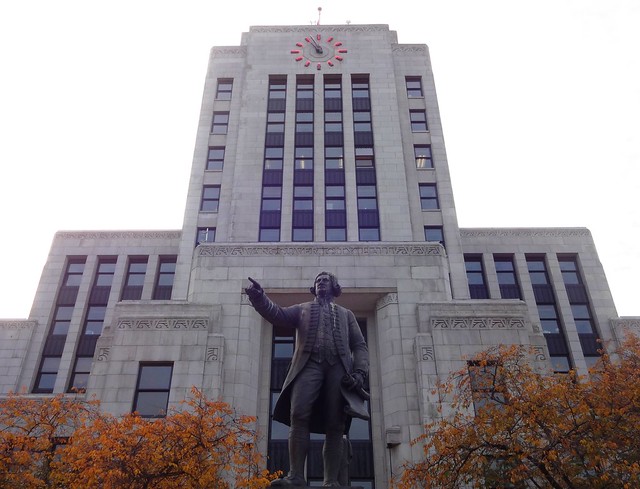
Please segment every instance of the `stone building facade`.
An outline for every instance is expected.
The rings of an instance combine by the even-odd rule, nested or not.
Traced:
[[[387,25],[330,25],[326,26],[257,26],[242,35],[241,45],[211,49],[182,230],[165,231],[85,231],[56,233],[29,319],[0,321],[0,394],[23,390],[37,397],[66,392],[100,399],[104,409],[119,415],[133,410],[155,417],[180,402],[193,385],[257,418],[270,468],[284,469],[285,428],[270,421],[270,410],[281,385],[294,343],[289,332],[276,331],[252,309],[243,290],[251,275],[279,305],[309,301],[309,287],[319,270],[336,272],[344,291],[338,302],[355,311],[369,345],[372,368],[369,377],[371,423],[355,422],[351,434],[355,452],[352,481],[367,488],[384,488],[402,463],[421,455],[409,443],[436,414],[439,400],[430,393],[437,380],[464,366],[471,355],[496,344],[528,344],[536,350],[535,361],[561,372],[573,367],[584,373],[597,357],[598,339],[615,344],[623,335],[640,327],[637,318],[619,318],[589,230],[582,228],[459,229],[432,72],[427,46],[401,44]],[[316,439],[308,470],[309,480],[317,482],[319,453]]]

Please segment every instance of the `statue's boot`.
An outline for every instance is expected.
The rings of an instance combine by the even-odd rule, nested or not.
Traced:
[[[271,482],[271,487],[303,487],[308,486],[304,477],[304,467],[307,456],[309,445],[309,433],[308,429],[296,427],[290,429],[288,444],[290,470],[287,476],[283,478],[275,480]]]
[[[326,433],[325,442],[323,448],[324,478],[323,483],[323,487],[340,487],[341,485],[338,481],[338,477],[342,463],[343,447],[342,432],[335,433]]]

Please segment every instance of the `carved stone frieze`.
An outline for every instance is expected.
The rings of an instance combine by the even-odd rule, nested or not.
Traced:
[[[536,237],[590,237],[591,234],[587,228],[465,228],[460,228],[461,237],[469,237],[473,238],[486,237],[527,237],[531,236]]]
[[[534,346],[532,349],[536,360],[541,361],[545,361],[547,358],[545,352],[545,348],[542,346]]]
[[[143,230],[137,231],[134,230],[130,231],[60,231],[56,233],[56,238],[65,239],[145,239],[179,239],[181,236],[181,231],[147,231]]]
[[[425,55],[427,49],[426,45],[417,45],[399,44],[393,46],[392,51],[394,55]]]
[[[492,317],[458,318],[431,318],[431,325],[432,329],[520,329],[524,329],[526,326],[525,320],[518,318]]]
[[[247,53],[247,50],[245,46],[231,46],[227,47],[215,47],[211,49],[211,56],[214,58],[237,57],[245,57]]]
[[[623,329],[627,328],[632,329],[640,329],[640,317],[626,317],[622,318],[616,318],[611,320],[611,322],[616,328]]]
[[[118,320],[117,329],[122,330],[207,330],[209,325],[209,320],[206,318],[123,318]]]
[[[299,245],[258,245],[252,244],[240,245],[208,244],[204,243],[197,248],[199,256],[231,257],[238,256],[373,256],[390,255],[413,256],[443,255],[443,248],[438,244],[401,244],[375,245],[359,244],[338,246],[334,245]]]
[[[342,32],[388,32],[388,25],[380,24],[369,24],[367,25],[323,25],[319,27],[322,31],[327,33]],[[255,33],[302,33],[308,36],[310,28],[307,26],[250,26],[250,32]]]
[[[0,329],[10,330],[27,329],[32,329],[36,327],[37,322],[28,320],[0,320]]]

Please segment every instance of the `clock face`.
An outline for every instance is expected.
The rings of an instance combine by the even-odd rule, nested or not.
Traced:
[[[336,62],[342,62],[347,51],[340,41],[336,41],[334,37],[330,36],[325,39],[322,35],[318,33],[307,37],[302,41],[296,43],[296,48],[291,50],[291,54],[295,56],[295,61],[301,63],[306,67],[311,67],[320,70],[324,67],[333,67]]]

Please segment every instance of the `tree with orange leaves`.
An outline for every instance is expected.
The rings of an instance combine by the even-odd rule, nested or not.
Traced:
[[[260,489],[266,487],[275,476],[263,469],[264,462],[256,447],[255,418],[239,415],[225,402],[208,400],[199,390],[193,388],[191,397],[183,402],[181,408],[171,411],[166,417],[153,419],[143,418],[134,413],[119,417],[99,412],[97,402],[86,403],[77,399],[60,396],[43,399],[13,395],[0,401],[0,426],[11,426],[0,432],[0,487],[129,488],[179,488]]]
[[[78,429],[64,451],[65,472],[61,478],[66,487],[75,488],[97,487],[112,488],[221,488],[256,489],[268,486],[272,478],[262,468],[262,458],[256,448],[256,432],[253,427],[256,418],[236,414],[230,406],[220,401],[209,401],[199,390],[192,388],[192,397],[184,401],[181,409],[170,412],[166,417],[151,420],[143,418],[134,413],[121,417],[103,415],[90,425]]]
[[[459,371],[439,387],[442,397],[451,400],[451,413],[427,425],[425,433],[413,442],[424,446],[424,458],[420,462],[405,465],[403,474],[395,485],[399,489],[422,488],[492,488],[496,487],[573,489],[640,488],[640,342],[636,337],[631,337],[612,355],[604,354],[588,378],[580,378],[573,372],[569,374],[553,374],[537,370],[529,361],[529,354],[524,347],[496,347],[478,355],[464,371]]]
[[[97,403],[85,401],[74,395],[68,396],[59,395],[45,398],[31,398],[17,394],[11,394],[0,400],[0,487],[17,488],[50,487],[59,466],[58,454],[59,448],[67,442],[67,437],[83,424],[97,416]]]

